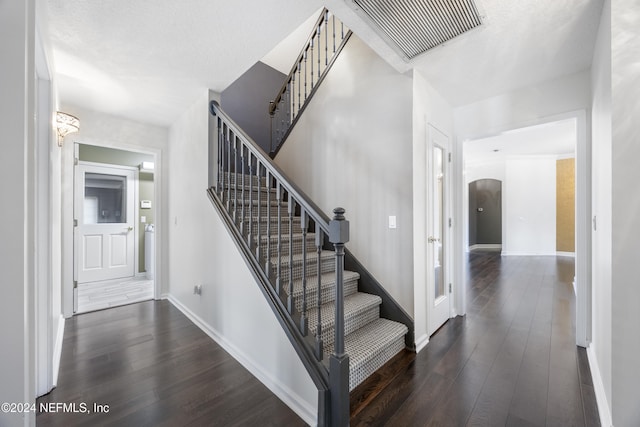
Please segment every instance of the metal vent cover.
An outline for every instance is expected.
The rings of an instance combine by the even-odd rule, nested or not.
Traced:
[[[481,18],[474,0],[353,0],[364,15],[374,23],[391,42],[392,46],[402,54],[408,61],[417,56],[482,24]]]

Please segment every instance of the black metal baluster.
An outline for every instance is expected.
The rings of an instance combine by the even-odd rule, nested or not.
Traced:
[[[323,342],[322,337],[321,314],[321,306],[322,302],[321,291],[321,258],[323,243],[324,231],[320,229],[319,225],[316,221],[315,228],[315,243],[317,254],[317,314],[316,337],[315,341],[316,347],[316,356],[318,360],[323,360]]]
[[[223,170],[224,154],[224,138],[223,133],[222,122],[219,116],[217,117],[218,133],[218,157],[217,161],[218,165],[218,173],[217,180],[216,193],[224,203],[224,174]]]
[[[292,86],[293,90],[292,97],[292,121],[297,115],[297,111],[295,101],[295,97],[296,80],[295,76],[296,76],[295,70],[292,75]]]
[[[298,111],[300,111],[301,107],[301,95],[302,91],[301,84],[301,64],[302,63],[298,62],[298,107]]]
[[[231,209],[231,147],[230,134],[230,130],[227,125],[225,133],[225,137],[227,149],[227,192],[226,209],[229,213]]]
[[[238,140],[235,134],[232,134],[233,141],[234,159],[234,189],[233,212],[233,216],[234,222],[237,226],[238,196],[237,192],[238,188],[238,175],[237,171],[238,167],[237,168],[238,162],[238,153],[237,146]]]
[[[289,229],[289,278],[288,289],[287,306],[289,313],[292,314],[294,309],[293,298],[293,280],[294,272],[293,268],[294,264],[293,257],[293,216],[295,212],[295,201],[292,196],[292,194],[288,191],[288,203]]]
[[[254,232],[253,231],[253,169],[254,171],[253,164],[253,154],[249,151],[249,215],[248,234],[247,239],[250,250],[254,242],[253,241]]]
[[[278,295],[281,295],[282,288],[281,275],[281,266],[282,244],[282,226],[281,228],[282,220],[281,210],[282,198],[282,190],[280,181],[276,181],[276,194],[278,210],[277,213],[277,257],[276,266],[277,270],[276,287],[276,291]]]
[[[317,74],[317,78],[319,81],[321,74],[321,28],[322,28],[320,23],[317,29],[317,36],[318,40],[317,45],[317,57],[318,63]]]
[[[329,11],[325,10],[325,15],[324,19],[325,25],[325,32],[324,30],[325,38],[325,68],[328,64],[328,12]]]
[[[267,201],[267,220],[266,243],[265,266],[265,272],[267,277],[271,280],[271,252],[270,248],[271,228],[271,179],[269,170],[266,170],[265,177],[266,181]]]
[[[333,35],[333,51],[334,55],[336,51],[336,35],[335,22],[336,18],[335,15],[332,15],[332,19]]]
[[[241,161],[242,184],[241,193],[241,212],[240,227],[240,231],[243,237],[245,236],[245,203],[246,205],[245,198],[245,172],[246,174],[245,167],[245,148],[244,143],[241,141],[241,157],[240,155]]]
[[[260,262],[261,231],[261,220],[262,222],[261,213],[261,202],[262,198],[261,193],[262,189],[260,177],[261,171],[261,164],[258,158],[257,160],[257,168],[256,172],[257,188],[257,222],[256,245],[256,259]]]
[[[304,55],[304,99],[306,102],[307,96],[307,50],[305,50]]]
[[[310,59],[311,67],[310,77],[311,83],[311,90],[313,90],[314,86],[314,56],[313,52],[315,36],[316,36],[314,33],[314,35],[311,39],[309,47],[310,53],[311,55]]]
[[[301,217],[302,239],[302,260],[303,264],[302,271],[302,308],[300,322],[300,330],[304,337],[308,332],[307,303],[307,297],[306,293],[307,287],[307,242],[308,216],[306,211],[301,206]]]

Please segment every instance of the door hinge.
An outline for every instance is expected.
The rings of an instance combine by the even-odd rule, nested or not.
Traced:
[[[448,162],[451,163],[452,161],[452,154],[450,151],[448,154]]]
[[[78,158],[74,158],[74,164],[76,167],[79,163],[79,159]]]
[[[449,293],[452,293],[452,285],[453,284],[449,283]]]
[[[76,227],[78,226],[78,221],[79,220],[75,219],[73,221],[73,226]]]
[[[78,282],[74,280],[73,282],[73,286],[75,290],[78,286]]]
[[[452,218],[449,218],[448,221],[448,225],[450,229],[452,226]]]

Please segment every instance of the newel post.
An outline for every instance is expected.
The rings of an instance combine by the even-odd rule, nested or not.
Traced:
[[[330,370],[329,375],[330,379],[331,409],[332,426],[348,426],[350,413],[349,402],[349,358],[344,349],[344,285],[343,281],[344,263],[344,244],[349,241],[349,222],[345,220],[343,207],[334,208],[334,217],[329,224],[329,241],[335,245],[336,272],[335,339],[334,350],[330,358]]]

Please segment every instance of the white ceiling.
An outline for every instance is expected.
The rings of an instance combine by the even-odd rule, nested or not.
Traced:
[[[73,0],[48,0],[48,32],[54,56],[54,74],[61,102],[167,127],[207,89],[222,91],[245,71],[270,52],[307,20],[313,21],[323,3],[346,23],[361,38],[399,71],[404,72],[415,66],[453,106],[459,106],[524,86],[589,68],[603,0],[476,0],[486,18],[484,26],[422,56],[410,64],[402,62],[397,55],[353,10],[350,0],[247,0],[240,2],[213,0],[121,0],[99,1]],[[275,59],[273,53],[265,59],[277,69],[287,69],[282,60]],[[301,29],[295,38],[306,39]]]
[[[560,157],[575,157],[575,146],[577,138],[575,118],[559,121],[510,130],[494,136],[480,139],[465,141],[463,145],[465,162],[466,164],[491,161],[500,161],[507,157],[524,156],[554,155]]]

